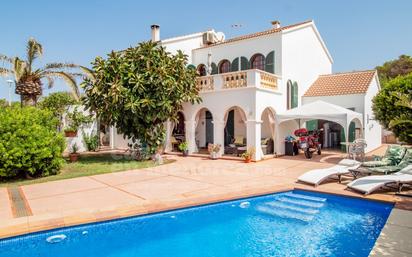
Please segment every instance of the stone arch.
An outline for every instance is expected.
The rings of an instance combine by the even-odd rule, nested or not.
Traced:
[[[274,154],[275,150],[276,133],[277,131],[275,119],[276,117],[276,111],[271,107],[268,107],[264,108],[261,114],[261,122],[262,120],[261,129],[261,145],[263,154]]]
[[[259,53],[255,53],[250,59],[250,68],[253,69],[265,70],[265,56],[263,54]]]
[[[223,121],[224,123],[224,145],[234,144],[238,146],[242,146],[246,145],[247,127],[246,123],[247,119],[246,113],[241,106],[230,106],[224,113]]]

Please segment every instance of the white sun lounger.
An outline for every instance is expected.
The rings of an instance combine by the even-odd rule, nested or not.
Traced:
[[[339,181],[341,176],[350,173],[349,169],[354,169],[360,166],[360,162],[354,160],[348,159],[343,159],[336,165],[328,168],[322,169],[317,169],[309,171],[299,177],[298,176],[298,181],[314,185],[315,187],[325,180],[330,179],[328,178],[338,177]]]
[[[412,165],[408,165],[407,167],[398,172],[391,175],[382,175],[370,176],[357,179],[351,182],[347,185],[349,189],[350,188],[361,192],[365,194],[369,194],[376,190],[389,185],[393,184],[401,190],[401,186],[404,184],[412,184]]]

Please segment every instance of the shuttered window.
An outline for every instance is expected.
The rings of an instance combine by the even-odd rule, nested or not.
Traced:
[[[294,82],[293,82],[292,86],[291,103],[291,107],[292,109],[297,107],[298,105],[298,85],[296,81]]]
[[[265,70],[266,72],[275,73],[275,53],[276,52],[272,51],[266,56],[265,65]]]
[[[218,68],[216,64],[212,62],[211,65],[212,71],[211,69],[211,74],[214,75],[214,74],[218,74]]]
[[[235,58],[232,62],[231,67],[231,71],[238,71],[239,69],[239,58]]]
[[[240,58],[241,64],[241,70],[248,70],[249,68],[249,62],[247,58],[243,56]]]

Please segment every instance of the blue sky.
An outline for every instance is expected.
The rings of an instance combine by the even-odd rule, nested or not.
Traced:
[[[33,37],[43,44],[44,56],[37,64],[55,61],[70,62],[88,66],[96,56],[103,56],[112,50],[124,49],[150,37],[150,24],[156,23],[161,26],[161,39],[204,30],[210,28],[224,32],[228,38],[238,35],[264,30],[270,27],[270,20],[280,20],[282,25],[313,19],[334,59],[333,72],[370,69],[402,54],[412,55],[412,24],[410,16],[412,1],[383,1],[369,0],[323,1],[319,0],[305,1],[278,0],[196,1],[177,1],[87,0],[56,1],[49,0],[22,0],[16,1],[6,0],[1,3],[0,28],[0,53],[12,56],[16,55],[23,56],[27,39]],[[4,79],[0,78],[0,99],[8,96],[8,87]],[[55,88],[44,93],[68,89],[63,83],[57,83]],[[231,24],[242,24],[241,28],[233,29]],[[19,99],[14,95],[14,100]]]

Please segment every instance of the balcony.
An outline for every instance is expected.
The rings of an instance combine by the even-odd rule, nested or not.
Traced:
[[[275,74],[269,73],[261,70],[253,69],[248,70],[240,71],[213,75],[198,77],[196,82],[200,92],[206,92],[229,89],[240,88],[245,88],[249,87],[262,88],[271,90],[276,91],[278,90],[278,78]]]

